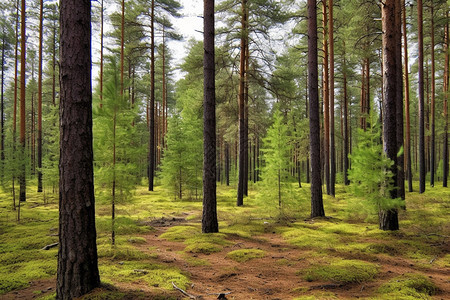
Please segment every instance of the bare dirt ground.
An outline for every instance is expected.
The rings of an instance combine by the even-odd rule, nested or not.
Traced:
[[[183,223],[180,219],[175,222],[162,222],[158,224],[153,224],[155,231],[141,236],[146,239],[146,243],[136,246],[142,251],[154,251],[155,246],[158,254],[158,262],[177,267],[190,276],[190,286],[184,291],[194,299],[217,299],[221,293],[227,297],[222,299],[291,299],[305,295],[322,292],[324,294],[315,294],[318,299],[326,299],[334,296],[339,299],[352,299],[370,297],[376,299],[375,291],[383,283],[394,277],[407,273],[420,273],[431,278],[439,288],[439,292],[432,299],[450,299],[450,273],[448,269],[440,268],[422,268],[403,258],[382,256],[374,258],[374,262],[381,266],[381,272],[375,280],[367,283],[343,285],[332,282],[305,281],[301,276],[297,275],[298,271],[309,266],[306,252],[286,243],[279,234],[268,233],[248,239],[235,235],[228,235],[229,246],[225,246],[221,252],[210,254],[183,253],[185,246],[182,242],[174,242],[161,239],[160,235],[172,226]],[[156,293],[151,287],[131,283],[115,285],[118,289],[126,294],[125,299],[162,299],[166,298],[189,299],[189,297],[176,290],[164,294]],[[35,299],[55,291],[55,278],[47,280],[33,281],[28,288],[11,292],[0,297],[0,299]],[[226,255],[229,251],[246,248],[260,249],[265,251],[265,257],[239,263],[227,258]],[[186,261],[186,255],[199,259],[207,261],[207,265],[194,266]],[[359,259],[349,254],[349,259]]]

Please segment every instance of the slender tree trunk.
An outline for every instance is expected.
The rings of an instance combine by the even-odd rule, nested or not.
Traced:
[[[53,29],[53,39],[52,58],[52,102],[53,106],[56,106],[56,66],[57,62],[56,61],[56,41],[57,37],[55,36],[57,35],[56,26]]]
[[[418,151],[419,159],[419,193],[424,193],[425,191],[426,165],[425,167],[425,125],[424,120],[425,116],[424,103],[424,70],[423,35],[423,7],[422,0],[417,0],[418,18],[418,49],[419,53],[418,62],[418,74],[419,80],[418,84],[419,110],[419,153]]]
[[[124,44],[125,16],[125,0],[122,0],[121,7],[122,11],[121,12],[121,41],[120,60],[120,87],[121,95],[123,95],[124,85]],[[152,29],[153,27],[153,22],[152,24]]]
[[[42,192],[42,65],[43,57],[42,59],[43,53],[42,49],[43,37],[43,0],[40,0],[40,14],[39,37],[39,59],[38,82],[38,119],[37,144],[37,148],[38,180],[38,192]]]
[[[435,155],[436,151],[435,150],[435,143],[436,145],[435,137],[436,133],[435,132],[435,71],[435,54],[434,47],[435,49],[434,17],[434,8],[433,1],[431,1],[430,14],[431,12],[431,137],[430,144],[431,142],[430,157],[430,183],[431,187],[434,187],[435,179],[435,160],[436,162]]]
[[[150,118],[150,127],[149,150],[149,155],[148,159],[149,167],[148,175],[149,179],[149,191],[154,191],[154,182],[155,160],[155,53],[154,55],[155,46],[154,37],[155,39],[154,26],[155,25],[154,14],[155,0],[152,0],[151,11],[151,47],[150,45],[151,53],[151,83],[150,104],[150,108],[149,112]]]
[[[402,35],[401,31],[402,19],[402,9],[401,0],[395,0],[395,21],[397,25],[395,29],[396,39],[396,77],[396,96],[396,124],[397,146],[397,153],[400,153],[397,157],[397,180],[398,194],[397,196],[404,200],[405,198],[405,183],[404,160],[404,153],[399,150],[403,148],[404,140],[404,129],[403,106],[403,96],[402,51]]]
[[[335,196],[336,167],[335,141],[335,133],[334,102],[334,60],[334,31],[333,8],[333,0],[329,0],[329,51],[329,60],[330,64],[329,75],[329,102],[330,112],[329,110],[330,118],[329,130],[330,134],[330,153],[329,151],[330,159],[330,195]]]
[[[114,247],[115,243],[115,214],[116,192],[116,123],[117,115],[116,108],[114,108],[113,125],[113,168],[112,191],[111,222],[111,236],[112,244]]]
[[[15,70],[14,71],[14,94],[13,117],[13,139],[12,143],[13,149],[13,160],[15,165],[17,165],[17,152],[16,154],[17,147],[16,143],[17,131],[17,107],[18,97],[17,93],[18,89],[18,61],[19,35],[20,17],[19,12],[20,0],[17,0],[16,4],[15,37],[15,56],[14,61],[15,59],[14,66]],[[13,209],[16,210],[16,193],[15,189],[16,173],[16,168],[13,168],[12,173],[12,187],[13,205]]]
[[[3,34],[2,43],[1,65],[1,101],[0,106],[1,122],[0,127],[1,125],[1,133],[0,154],[0,165],[1,171],[0,176],[1,184],[5,183],[4,182],[4,172],[5,152],[4,154],[5,148],[5,141],[4,120],[4,82],[5,60],[5,37]]]
[[[325,216],[323,202],[321,184],[320,142],[320,131],[319,108],[318,79],[318,75],[317,30],[317,9],[315,0],[308,0],[307,5],[308,3],[308,85],[310,104],[309,110],[310,112],[310,146],[311,168],[311,218]]]
[[[25,158],[26,138],[25,134],[26,130],[26,114],[25,105],[26,95],[25,91],[26,83],[26,21],[26,1],[22,0],[21,3],[21,60],[20,83],[20,152],[20,161],[19,159],[20,167],[19,181],[20,185],[20,201],[26,201],[26,167]]]
[[[167,122],[166,118],[167,104],[167,96],[166,69],[166,63],[165,46],[166,48],[165,41],[165,35],[164,26],[163,29],[163,34],[162,55],[162,98],[163,102],[162,107],[162,149],[163,152],[166,146],[165,141],[165,137],[167,130],[166,124]]]
[[[100,45],[100,73],[99,78],[100,102],[99,107],[102,108],[103,106],[103,71],[104,65],[103,61],[104,41],[104,0],[100,0],[101,6],[101,10],[100,14],[101,22]]]
[[[349,185],[348,175],[349,165],[349,161],[348,157],[349,153],[349,139],[348,116],[348,101],[347,78],[346,61],[345,54],[345,40],[344,44],[343,67],[343,88],[344,92],[343,119],[344,124],[343,129],[344,134],[343,145],[343,171],[344,177],[343,175],[345,185]]]
[[[328,50],[327,27],[327,5],[326,0],[322,0],[323,10],[323,49],[324,53],[323,64],[323,89],[324,105],[323,103],[324,111],[324,143],[323,147],[324,163],[324,171],[326,186],[327,194],[331,196],[330,167],[330,102],[329,83],[329,79],[328,56],[329,58]]]
[[[204,131],[204,152],[203,175],[203,205],[202,228],[202,233],[209,233],[218,232],[217,208],[216,195],[216,183],[215,179],[216,173],[216,130],[215,107],[215,51],[214,32],[215,28],[214,23],[214,0],[204,0],[204,91]]]
[[[248,80],[249,60],[249,50],[248,27],[248,8],[246,4],[245,9],[246,9],[244,14],[246,27],[245,34],[245,48],[246,46],[245,55],[245,63],[244,86],[244,129],[245,127],[244,136],[244,153],[245,161],[244,168],[245,166],[244,177],[244,195],[248,196],[249,167],[249,124],[249,105],[248,101],[249,97],[249,84]]]
[[[396,15],[396,4],[400,2],[397,0],[386,0],[382,8],[382,21],[383,33],[382,37],[383,55],[383,87],[384,91],[383,108],[383,141],[384,151],[388,158],[394,162],[391,168],[391,170],[394,175],[394,186],[389,196],[394,200],[397,196],[397,148],[397,128],[396,123],[397,117],[396,113],[397,103],[397,89],[401,89],[402,85],[398,86],[397,74],[398,70],[397,64],[401,64],[401,61],[397,61],[398,58],[397,51],[399,51],[397,43],[401,36],[396,33],[398,25]],[[399,230],[397,210],[393,208],[392,209],[380,208],[379,213],[379,225],[381,230]]]
[[[448,185],[449,164],[448,130],[448,103],[449,81],[449,28],[448,19],[449,15],[447,10],[446,12],[445,35],[444,51],[445,55],[444,80],[444,107],[443,111],[444,115],[444,131],[443,136],[444,134],[443,153],[443,187],[447,187]]]
[[[230,184],[230,156],[229,145],[226,141],[225,143],[225,169],[226,185],[229,186]]]
[[[100,285],[97,256],[95,217],[95,202],[93,178],[92,114],[91,69],[91,5],[89,0],[61,0],[61,55],[60,62],[61,84],[60,121],[60,159],[59,242],[57,277],[57,299],[70,299],[82,296]]]
[[[242,28],[240,49],[241,47],[240,60],[240,71],[239,78],[240,76],[239,89],[239,172],[238,187],[237,202],[237,206],[243,206],[243,197],[245,193],[245,175],[246,171],[245,164],[246,160],[245,155],[246,154],[245,149],[245,95],[245,67],[246,59],[245,61],[247,47],[246,46],[246,32],[247,28],[246,17],[245,15],[247,10],[246,8],[247,4],[247,0],[241,0],[242,12],[242,17],[241,22]]]
[[[408,181],[408,191],[413,193],[412,176],[411,156],[411,152],[410,119],[410,109],[409,104],[410,100],[409,81],[409,76],[408,53],[407,33],[406,20],[406,9],[405,0],[403,0],[403,20],[402,24],[403,30],[404,54],[405,86],[405,110],[406,126],[405,149],[404,153],[406,157],[406,174]]]

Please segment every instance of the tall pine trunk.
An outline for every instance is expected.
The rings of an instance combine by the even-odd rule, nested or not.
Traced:
[[[151,51],[151,87],[149,111],[150,118],[150,122],[149,153],[148,161],[149,167],[148,171],[149,185],[149,191],[154,191],[154,183],[155,161],[156,156],[155,153],[155,52],[154,54],[155,48],[155,33],[154,29],[155,23],[154,10],[155,4],[155,0],[152,0],[151,11],[151,43],[150,47]]]
[[[405,183],[404,160],[404,152],[399,150],[403,148],[404,142],[404,129],[403,106],[403,76],[402,72],[403,68],[402,63],[402,35],[401,31],[402,17],[402,9],[401,0],[395,0],[395,40],[396,70],[396,125],[397,147],[397,180],[398,194],[397,196],[404,200],[405,198]]]
[[[43,37],[43,0],[40,0],[39,35],[39,55],[38,78],[38,120],[37,143],[37,152],[38,182],[38,192],[43,192],[42,183],[42,69],[43,53],[42,49]]]
[[[405,0],[403,0],[402,6],[403,10],[403,20],[402,24],[403,30],[404,54],[404,59],[405,81],[405,112],[406,126],[405,147],[404,149],[406,165],[406,176],[408,180],[408,191],[413,192],[412,178],[411,153],[411,136],[410,132],[411,128],[410,123],[410,102],[409,79],[408,51],[407,35],[406,16],[406,9]]]
[[[383,107],[383,146],[386,156],[394,162],[391,168],[394,177],[393,184],[394,185],[390,193],[390,198],[395,199],[398,193],[397,189],[397,154],[398,150],[397,143],[397,116],[396,112],[398,91],[396,90],[403,87],[398,85],[397,75],[398,69],[397,65],[402,63],[398,59],[398,40],[401,36],[397,33],[398,19],[396,15],[396,7],[399,0],[387,0],[382,8],[382,17],[383,37],[382,41],[383,53],[383,88],[384,92]],[[398,214],[396,209],[392,208],[380,208],[379,215],[379,227],[383,230],[398,230]]]
[[[239,87],[239,104],[238,102],[239,110],[239,172],[238,185],[237,202],[237,206],[243,206],[243,197],[245,193],[245,181],[246,177],[245,175],[246,171],[245,162],[246,164],[245,137],[245,81],[246,51],[247,50],[246,43],[246,32],[247,28],[246,17],[245,15],[247,10],[246,8],[247,4],[247,0],[242,0],[241,5],[241,14],[242,12],[241,23],[242,28],[241,34],[240,51],[241,49],[240,58],[240,71],[239,78],[240,76]]]
[[[4,180],[4,170],[5,152],[4,154],[5,148],[5,142],[4,119],[4,85],[5,57],[5,35],[3,35],[2,42],[1,66],[1,97],[0,108],[1,120],[0,124],[1,128],[0,139],[1,137],[0,148],[0,176],[1,184],[3,184]]]
[[[215,112],[215,52],[214,48],[215,44],[214,39],[214,0],[204,0],[204,115],[204,128],[203,132],[204,136],[204,152],[203,175],[203,202],[202,233],[209,233],[218,232],[218,228],[216,194],[216,125]]]
[[[21,202],[26,201],[26,165],[25,161],[26,139],[25,132],[26,134],[26,112],[25,108],[26,92],[26,0],[22,0],[21,3],[21,57],[20,86],[20,142],[19,161],[20,167],[19,174],[20,194],[20,198],[19,198]]]
[[[424,67],[423,32],[423,7],[422,0],[417,0],[418,20],[418,50],[419,54],[418,59],[418,88],[419,110],[419,153],[418,151],[419,159],[419,193],[424,193],[425,191],[426,168],[425,163],[425,118],[424,95]]]
[[[329,110],[330,120],[329,124],[330,142],[330,149],[329,153],[330,159],[330,195],[335,196],[336,167],[335,140],[335,129],[334,106],[335,104],[334,93],[334,35],[333,5],[333,0],[329,0],[329,52],[329,61],[330,65],[329,72]]]
[[[60,125],[60,184],[59,215],[59,244],[57,278],[57,299],[72,299],[82,296],[100,285],[97,256],[95,217],[95,203],[93,177],[92,112],[91,69],[91,5],[89,0],[61,0],[61,51],[60,66],[61,80]]]
[[[307,4],[308,6],[308,86],[310,105],[309,104],[310,140],[311,176],[311,218],[325,216],[323,204],[321,181],[320,143],[320,131],[319,108],[318,79],[318,60],[317,41],[318,37],[317,32],[317,9],[315,0],[308,0]]]
[[[435,132],[435,72],[435,44],[434,21],[434,8],[433,1],[431,1],[430,14],[431,12],[431,43],[430,47],[431,53],[431,109],[430,107],[431,113],[431,135],[430,144],[431,142],[430,149],[430,183],[431,187],[434,187],[435,179],[435,171],[436,173],[435,166],[436,162],[435,153],[436,153],[435,146],[436,143],[435,138],[436,133]]]
[[[444,45],[445,53],[444,81],[444,128],[443,159],[443,187],[447,187],[448,185],[449,164],[448,141],[448,103],[449,81],[449,52],[448,54],[449,48],[449,28],[448,19],[449,15],[447,10],[446,14],[445,35],[445,41]]]
[[[323,12],[323,50],[324,54],[323,61],[323,108],[324,112],[323,116],[324,120],[324,143],[323,147],[324,163],[324,171],[326,186],[327,194],[330,195],[331,194],[330,183],[330,161],[329,157],[330,145],[330,131],[329,100],[330,96],[329,91],[329,82],[328,53],[327,28],[327,7],[326,0],[322,0]]]

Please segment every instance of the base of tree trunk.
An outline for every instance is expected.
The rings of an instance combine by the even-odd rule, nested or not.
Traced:
[[[379,213],[379,227],[380,229],[385,231],[389,230],[393,231],[395,230],[399,230],[398,216],[398,212],[395,208],[390,210],[380,210]]]

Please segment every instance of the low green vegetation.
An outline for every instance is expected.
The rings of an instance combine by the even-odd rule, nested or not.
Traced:
[[[297,209],[292,209],[289,220],[271,216],[272,211],[260,206],[265,196],[259,193],[258,185],[251,185],[244,207],[235,207],[236,188],[218,185],[219,234],[201,234],[201,201],[172,200],[160,186],[152,193],[144,187],[137,188],[134,199],[116,205],[116,246],[111,245],[110,203],[100,198],[96,205],[99,266],[102,282],[114,288],[101,288],[83,299],[129,299],[130,292],[134,299],[175,299],[180,296],[173,288],[172,281],[180,288],[189,290],[195,268],[214,268],[214,258],[243,263],[235,268],[227,267],[216,274],[218,280],[236,276],[245,270],[246,261],[253,259],[271,263],[276,268],[291,268],[298,271],[299,288],[291,291],[293,299],[341,299],[339,291],[310,289],[315,285],[333,285],[366,286],[363,296],[369,299],[426,299],[438,294],[440,281],[427,275],[428,270],[448,270],[450,262],[445,246],[450,232],[447,219],[450,214],[449,201],[445,189],[436,187],[425,194],[407,193],[407,211],[399,210],[400,232],[384,232],[378,229],[376,216],[370,219],[368,213],[354,208],[361,199],[351,194],[351,188],[339,185],[335,199],[324,195],[326,218],[309,219],[307,206],[310,187],[304,183],[302,189],[296,188],[294,182],[292,190],[300,204]],[[21,222],[16,222],[17,211],[12,210],[11,195],[0,191],[0,295],[21,290],[40,280],[56,281],[57,247],[47,250],[40,249],[58,241],[58,208],[57,194],[47,193],[45,204],[42,195],[34,192],[31,184],[27,202],[21,204]],[[411,274],[385,274],[386,270],[391,270],[391,261],[397,259],[408,263]],[[275,248],[278,254],[273,257],[263,248],[255,247],[254,243],[266,244],[268,237],[277,237],[279,246]],[[35,290],[37,299],[54,299],[54,293]],[[156,236],[171,246],[162,247],[151,240]],[[285,253],[297,253],[291,257]],[[132,290],[123,290],[124,285]],[[248,240],[252,245],[244,245]]]
[[[238,249],[240,250],[235,250],[227,253],[227,258],[229,258],[235,261],[240,262],[244,262],[257,258],[261,258],[265,256],[265,252],[263,250],[257,249]]]
[[[433,282],[428,278],[422,275],[418,274],[404,274],[404,275],[391,279],[390,281],[382,285],[378,290],[379,293],[382,294],[384,299],[427,299],[434,295],[437,291],[437,288]]]
[[[366,282],[374,279],[379,272],[379,267],[375,264],[357,260],[337,260],[327,264],[321,264],[315,265],[305,270],[300,271],[299,274],[303,275],[305,280],[310,281],[316,281],[316,280],[337,282],[341,284],[358,283]]]

